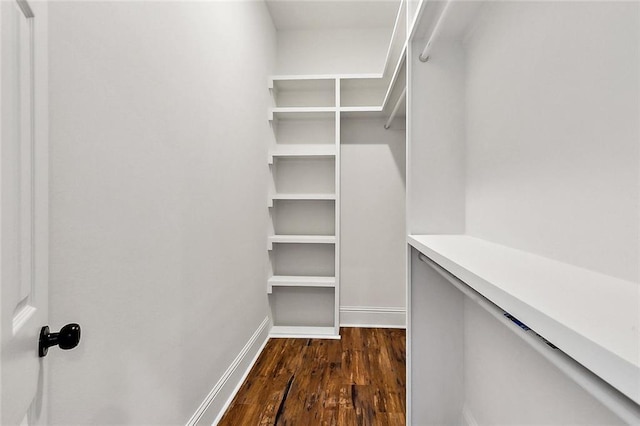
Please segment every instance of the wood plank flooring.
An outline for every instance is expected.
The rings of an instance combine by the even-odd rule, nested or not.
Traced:
[[[405,374],[406,344],[405,329],[341,328],[342,340],[308,339],[274,339],[270,340],[220,422],[221,426],[268,425],[299,425],[303,426],[326,425],[375,425],[396,426],[405,425]]]

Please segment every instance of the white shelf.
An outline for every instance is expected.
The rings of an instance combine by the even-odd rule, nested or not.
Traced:
[[[397,85],[397,82],[401,79],[400,76],[405,74],[402,71],[406,72],[404,67],[405,63],[407,54],[407,43],[405,42],[397,62],[395,65],[394,70],[387,88],[384,98],[382,102],[382,107],[386,108],[389,101],[393,92]],[[406,87],[406,81],[403,81],[403,86]]]
[[[307,78],[312,76],[299,76],[273,76],[269,79],[268,88],[280,91],[307,91],[311,90],[320,91],[331,91],[335,89],[335,77],[329,76],[317,76],[320,78]]]
[[[269,207],[273,207],[273,200],[301,200],[320,201],[327,200],[329,201],[336,200],[336,193],[281,193],[272,195],[269,201]]]
[[[281,145],[270,150],[268,154],[268,163],[273,165],[274,158],[281,157],[311,157],[320,158],[327,157],[325,158],[335,157],[337,150],[335,144],[310,144],[308,145]]]
[[[272,276],[268,281],[268,293],[272,293],[272,287],[318,287],[335,288],[336,281],[335,277],[317,276]]]
[[[408,5],[409,1],[402,1],[399,8],[391,39],[389,45],[385,62],[385,69],[383,75],[386,88],[383,99],[381,101],[381,107],[386,108],[389,102],[390,96],[396,86],[401,73],[400,71],[405,61],[407,49],[407,22],[406,18]],[[406,85],[405,81],[402,82]]]
[[[382,111],[382,107],[380,106],[343,106],[340,108],[341,112],[380,112]]]
[[[302,244],[336,244],[336,236],[316,235],[273,235],[268,237],[268,250],[272,250],[272,245],[275,243]]]
[[[312,338],[335,339],[340,339],[340,335],[336,333],[336,327],[316,327],[294,326],[273,326],[269,336],[271,338]]]
[[[336,107],[274,107],[269,110],[269,121],[273,121],[275,118],[282,119],[328,119],[333,118],[337,109]]]
[[[344,106],[340,108],[341,116],[345,118],[363,118],[378,117],[383,115],[383,106]]]
[[[382,73],[359,73],[357,74],[303,74],[281,75],[274,75],[269,78],[269,88],[273,88],[276,83],[296,80],[324,80],[347,79],[369,79],[382,78]]]
[[[409,235],[408,240],[409,244],[504,310],[510,313],[587,368],[634,401],[640,404],[640,284],[619,279],[536,255],[465,235]]]

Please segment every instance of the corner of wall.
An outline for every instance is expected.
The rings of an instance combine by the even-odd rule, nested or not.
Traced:
[[[268,340],[269,332],[271,328],[271,321],[269,317],[265,317],[254,333],[205,398],[199,407],[186,424],[187,426],[204,425],[214,425],[218,423],[224,414],[253,366],[257,360]]]
[[[307,30],[277,30],[277,74],[340,74],[379,73],[383,71],[388,43],[392,28],[375,28],[371,29],[329,29]],[[352,52],[359,52],[355,56]]]

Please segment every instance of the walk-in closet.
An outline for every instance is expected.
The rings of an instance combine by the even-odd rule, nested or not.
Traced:
[[[640,425],[640,1],[394,0],[0,0],[0,106],[1,280],[0,425],[289,425],[488,426]]]

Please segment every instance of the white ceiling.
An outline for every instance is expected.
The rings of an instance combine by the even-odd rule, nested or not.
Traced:
[[[400,2],[400,0],[271,0],[265,0],[270,11],[276,29],[283,30],[328,29],[351,28],[388,28],[393,27]]]

